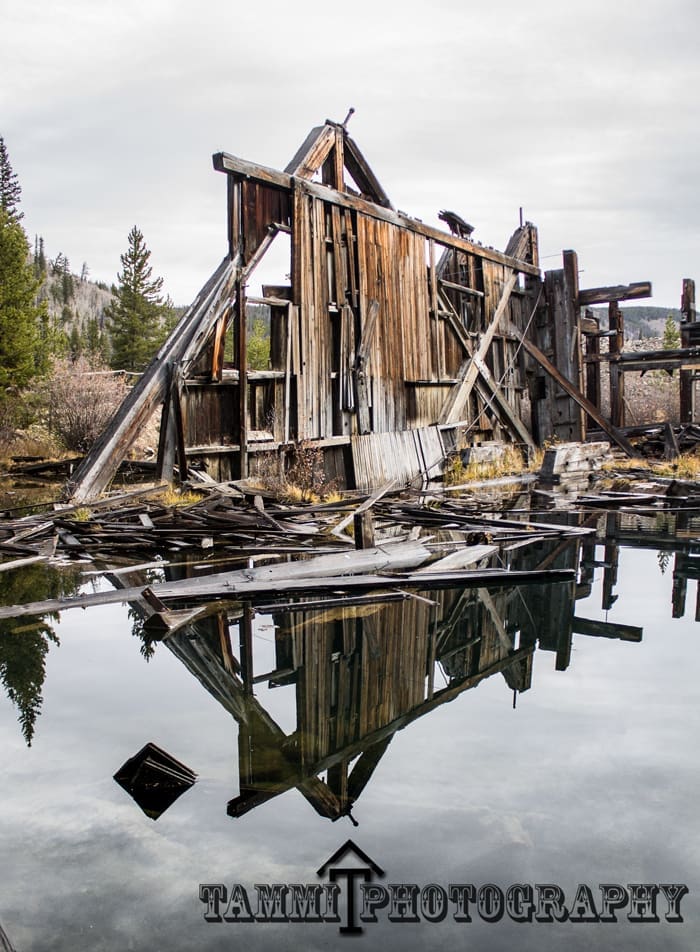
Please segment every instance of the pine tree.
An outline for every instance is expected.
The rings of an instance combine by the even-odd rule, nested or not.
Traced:
[[[18,222],[23,217],[23,213],[18,211],[17,207],[20,203],[21,189],[15,172],[13,171],[3,137],[0,135],[0,209],[4,210],[11,221]]]
[[[672,314],[669,314],[666,320],[663,337],[663,348],[667,350],[673,350],[679,348],[681,343],[680,333]]]
[[[121,256],[122,272],[118,274],[118,285],[115,290],[115,299],[106,312],[110,322],[111,352],[111,367],[135,372],[143,370],[157,350],[164,337],[164,324],[167,317],[167,307],[161,295],[163,281],[161,277],[153,278],[149,261],[151,252],[146,246],[142,232],[134,225],[128,236],[128,250]]]
[[[78,324],[73,324],[69,339],[69,355],[71,360],[75,362],[83,353],[84,343],[82,335],[77,325]]]
[[[0,392],[11,386],[22,388],[38,373],[44,370],[45,355],[42,350],[39,331],[45,306],[36,304],[36,295],[38,287],[30,257],[27,238],[19,222],[0,208]]]

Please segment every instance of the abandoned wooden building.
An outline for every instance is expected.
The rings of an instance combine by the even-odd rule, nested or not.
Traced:
[[[73,476],[66,493],[76,504],[94,498],[107,486],[144,422],[162,406],[158,467],[160,477],[184,479],[194,464],[217,480],[240,479],[283,464],[298,445],[308,443],[322,450],[325,473],[340,487],[365,489],[395,478],[399,484],[438,473],[447,452],[461,445],[496,439],[516,443],[526,451],[547,439],[582,440],[592,424],[628,453],[633,449],[624,435],[623,362],[619,362],[621,318],[618,301],[651,295],[650,283],[580,290],[576,252],[564,250],[561,268],[541,273],[536,226],[521,221],[502,253],[471,239],[471,227],[454,213],[440,213],[452,230],[446,233],[396,210],[344,124],[329,121],[312,131],[283,172],[222,153],[214,155],[214,167],[227,176],[228,253]],[[270,355],[268,367],[252,368],[249,361],[248,326],[253,312],[269,319]],[[609,419],[601,415],[599,337],[610,336],[612,412]],[[601,331],[587,306],[608,302],[613,331]],[[252,288],[270,257],[279,261],[280,279]]]

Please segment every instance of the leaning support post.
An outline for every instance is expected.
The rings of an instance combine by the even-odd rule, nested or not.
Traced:
[[[506,312],[512,292],[518,278],[517,272],[513,271],[505,282],[499,302],[489,325],[480,340],[479,345],[469,362],[465,364],[463,376],[458,381],[451,390],[439,416],[438,422],[442,425],[459,422],[463,415],[463,410],[480,373],[480,366],[489,350],[493,339]]]
[[[577,388],[566,379],[536,345],[522,334],[516,326],[509,322],[507,326],[509,333],[518,339],[524,348],[554,380],[598,425],[629,457],[638,457],[637,453],[632,445],[622,433],[602,416],[597,408],[590,403]]]
[[[135,436],[157,407],[167,398],[171,378],[170,367],[179,364],[186,366],[201,349],[221,314],[229,305],[236,269],[229,259],[225,258],[166,341],[73,475],[65,490],[65,498],[76,505],[95,499],[109,484],[125,456]]]

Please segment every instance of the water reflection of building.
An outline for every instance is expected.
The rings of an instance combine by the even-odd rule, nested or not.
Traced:
[[[327,600],[310,608],[269,609],[274,625],[274,668],[261,672],[256,667],[251,607],[234,619],[222,612],[171,635],[165,643],[239,723],[240,793],[228,803],[228,814],[236,817],[296,786],[320,815],[334,819],[349,814],[397,731],[489,677],[499,675],[516,695],[531,688],[534,649],[555,652],[558,670],[569,666],[574,635],[599,635],[631,641],[641,641],[641,628],[578,617],[576,599],[590,595],[593,570],[597,566],[595,537],[579,536],[558,540],[546,539],[513,549],[504,556],[513,569],[580,568],[578,583],[537,584],[489,591],[481,587],[393,594],[383,602],[373,597]],[[294,692],[295,729],[286,733],[255,695],[258,684]],[[616,561],[612,536],[606,545],[604,597],[611,599]]]

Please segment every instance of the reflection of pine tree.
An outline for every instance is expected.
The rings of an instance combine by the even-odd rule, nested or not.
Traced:
[[[670,560],[671,554],[669,551],[663,550],[657,551],[657,560],[662,574],[664,574]]]
[[[0,679],[10,700],[18,711],[18,718],[25,741],[30,747],[34,734],[35,722],[42,705],[42,690],[46,672],[46,658],[51,642],[59,644],[58,638],[45,617],[22,617],[5,621],[0,632]],[[79,569],[63,573],[47,566],[36,566],[20,571],[0,574],[0,604],[15,604],[76,593],[79,583]],[[57,618],[55,614],[46,618]]]
[[[129,606],[128,615],[132,622],[131,634],[142,642],[139,649],[142,656],[148,663],[155,653],[155,646],[156,640],[149,635],[144,629],[146,618],[144,614],[136,608]]]
[[[45,661],[50,642],[59,643],[52,628],[40,619],[12,619],[0,637],[0,677],[9,698],[17,710],[22,732],[28,746],[31,746],[35,722],[42,705],[42,689],[45,677]]]

